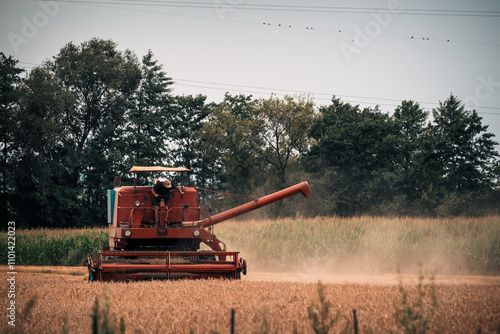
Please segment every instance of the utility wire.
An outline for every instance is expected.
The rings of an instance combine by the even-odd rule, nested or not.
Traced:
[[[387,10],[387,8],[375,7],[350,7],[340,6],[288,5],[260,4],[249,4],[243,3],[239,4],[235,4],[216,2],[195,2],[173,1],[156,1],[152,0],[146,1],[120,0],[95,1],[87,0],[59,0],[59,2],[70,3],[93,4],[105,4],[135,6],[148,6],[182,8],[199,8],[203,9],[224,8],[232,8],[240,10],[272,11],[295,12],[344,13],[371,13],[375,11]],[[450,16],[465,16],[488,17],[500,17],[500,11],[459,10],[453,10],[447,9],[443,10],[435,9],[416,9],[398,8],[393,11],[401,15],[427,15]]]
[[[315,98],[318,99],[331,101],[331,98],[334,94],[332,93],[317,92],[293,90],[266,87],[229,84],[214,82],[192,80],[180,79],[173,79],[176,81],[192,83],[197,83],[222,86],[229,86],[227,87],[219,87],[203,86],[188,84],[176,84],[179,86],[185,86],[203,88],[216,89],[223,90],[238,91],[238,89],[230,88],[233,87],[255,89],[263,90],[266,92],[252,91],[241,91],[243,92],[261,94],[268,94],[275,91],[297,94],[310,94],[314,96],[327,96],[325,97]],[[337,96],[350,99],[366,99],[378,101],[400,102],[404,99],[395,99],[363,96],[339,94],[334,95]],[[481,107],[477,106],[476,109],[485,109],[500,110],[500,107],[487,107],[489,106]],[[419,102],[419,104],[435,105],[439,105],[439,103],[433,102]],[[364,104],[375,103],[370,101],[353,101],[351,102]],[[379,105],[394,106],[400,105],[378,103],[374,102]],[[500,114],[495,113],[490,114],[500,115]],[[481,113],[487,113],[486,111]]]
[[[189,3],[183,2],[148,1],[139,2],[132,0],[116,0],[100,1],[78,0],[58,0],[58,2],[64,3],[91,6],[129,11],[166,15],[171,16],[188,17],[197,19],[212,20],[222,22],[241,23],[255,25],[260,25],[292,29],[309,30],[314,30],[328,32],[332,32],[344,34],[355,35],[357,32],[338,29],[333,29],[319,28],[311,26],[300,26],[289,24],[250,21],[225,18],[223,20],[219,18],[194,15],[166,13],[157,11],[134,8],[115,7],[125,5],[148,6],[148,3],[152,5],[162,5],[167,8],[170,3],[174,7],[185,7],[190,8],[185,4],[201,4],[193,2]],[[433,41],[451,43],[467,44],[491,46],[500,46],[498,43],[492,43],[469,41],[464,41],[449,39],[440,39],[418,36],[405,36],[378,34],[377,37],[388,38],[394,38],[421,41]],[[197,7],[195,8],[228,9],[241,9],[239,5],[235,5],[213,2],[209,8],[207,3],[201,3],[207,7]],[[477,14],[481,13],[485,15],[490,14],[500,16],[500,12],[494,11],[451,11],[454,12],[462,12],[463,16],[468,12]],[[361,8],[359,9],[370,10],[365,12],[357,11],[352,13],[373,13],[374,10],[385,10],[381,8]],[[446,12],[446,10],[413,10],[419,11],[420,15],[425,15],[423,11],[431,11]],[[284,7],[279,5],[258,5],[263,6]],[[316,8],[335,8],[333,7],[327,7],[313,6]],[[334,7],[337,8],[352,8],[350,7]],[[398,12],[406,9],[397,9]],[[106,6],[105,4],[115,5],[113,6]],[[292,6],[295,7],[307,7],[305,6]],[[48,0],[39,0],[42,1],[50,1]]]
[[[381,106],[397,107],[404,99],[392,99],[388,98],[372,97],[353,95],[337,94],[329,93],[294,90],[266,87],[235,84],[231,84],[216,82],[172,78],[175,86],[199,88],[253,94],[270,94],[274,93],[283,97],[286,93],[312,95],[316,100],[331,101],[331,99],[334,95],[343,99],[352,104],[375,104]],[[480,106],[469,107],[469,108],[478,109],[483,109],[500,110],[500,107]],[[500,113],[483,111],[477,111],[478,113],[485,114],[496,115],[500,116]],[[41,64],[19,61],[20,64],[28,64],[33,66],[31,68],[42,65]],[[433,102],[418,102],[419,104],[432,105],[439,105],[439,103]],[[397,104],[385,103],[379,103],[378,101],[398,102]],[[356,99],[361,99],[372,100],[370,101],[359,101]],[[213,87],[217,85],[222,87]],[[176,83],[178,82],[186,82],[184,83]],[[277,92],[284,92],[282,93],[276,93]]]

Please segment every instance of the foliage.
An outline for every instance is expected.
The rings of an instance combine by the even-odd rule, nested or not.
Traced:
[[[417,287],[417,296],[413,298],[410,297],[409,293],[400,281],[399,290],[401,294],[401,300],[399,304],[395,302],[395,311],[394,316],[397,322],[398,328],[403,329],[404,333],[412,334],[425,333],[429,330],[429,325],[433,318],[437,307],[436,287],[431,277],[431,284],[427,285],[423,284],[424,278],[422,274],[419,277],[419,281]]]
[[[116,333],[125,334],[125,326],[123,316],[120,320],[119,325],[117,321],[115,315],[111,313],[109,299],[105,290],[101,302],[104,305],[100,306],[99,299],[97,296],[95,299],[93,310],[93,312],[91,316],[92,320],[92,334],[112,334]]]
[[[171,125],[174,102],[174,98],[170,94],[171,89],[170,87],[173,83],[172,79],[166,75],[158,61],[153,59],[153,54],[150,49],[147,54],[142,58],[141,69],[141,79],[137,90],[131,98],[135,106],[128,111],[129,117],[126,124],[123,141],[123,154],[125,154],[124,168],[135,165],[143,166],[156,165],[161,165],[167,162],[171,157],[168,143],[169,139],[169,130]],[[121,160],[119,156],[114,158],[119,161]]]
[[[262,158],[271,166],[277,175],[278,185],[284,186],[287,180],[286,173],[290,164],[301,154],[305,153],[308,149],[310,140],[307,134],[312,122],[314,114],[313,104],[312,100],[301,97],[296,100],[290,96],[286,96],[282,99],[272,96],[268,99],[260,99],[255,106],[256,119],[260,120],[258,134],[263,144]]]
[[[198,140],[195,134],[199,131],[210,112],[209,106],[205,104],[206,97],[202,95],[190,96],[177,96],[175,100],[175,105],[173,106],[172,119],[169,130],[173,139],[170,143],[170,146],[174,147],[172,151],[173,157],[173,164],[177,166],[182,166],[191,169],[198,167],[198,163],[196,156],[195,146]]]
[[[237,194],[249,194],[259,183],[259,179],[255,176],[260,175],[259,170],[262,166],[260,157],[261,143],[257,135],[258,122],[255,118],[254,103],[249,96],[240,95],[234,96],[226,94],[223,102],[213,109],[208,121],[204,123],[199,132],[199,139],[197,150],[200,155],[200,175],[207,175],[203,179],[207,181],[205,185]]]
[[[12,213],[9,209],[9,205],[11,205],[11,201],[8,197],[12,178],[12,171],[15,165],[15,160],[11,158],[13,147],[13,138],[16,133],[13,129],[15,128],[15,123],[14,112],[19,99],[16,89],[21,80],[20,74],[24,71],[16,67],[18,61],[11,56],[6,57],[4,53],[0,51],[0,145],[1,149],[0,170],[0,224],[4,225],[7,221],[11,219]]]
[[[33,227],[38,226],[65,227],[102,225],[105,221],[106,190],[112,186],[114,176],[130,168],[131,164],[167,164],[167,138],[164,126],[165,120],[170,118],[172,100],[169,94],[171,81],[153,58],[152,51],[142,58],[142,65],[130,50],[118,51],[115,42],[95,38],[78,45],[68,42],[53,59],[34,69],[16,87],[19,103],[15,104],[11,113],[13,123],[6,147],[10,150],[6,170],[9,174],[5,188],[8,193],[10,209],[10,219],[16,220],[18,227]]]
[[[171,94],[173,82],[149,50],[140,60],[131,50],[120,51],[114,41],[93,38],[79,45],[69,42],[52,59],[33,69],[22,79],[15,59],[0,54],[1,91],[0,116],[1,155],[0,168],[1,222],[15,220],[18,227],[60,227],[105,225],[106,190],[112,187],[114,175],[121,175],[126,183],[130,177],[127,172],[132,165],[161,165],[184,166],[193,170],[186,185],[245,195],[260,196],[307,179],[312,187],[310,202],[316,205],[297,205],[292,201],[275,203],[267,209],[272,216],[294,216],[299,212],[306,216],[326,215],[357,216],[368,214],[382,215],[443,216],[499,214],[500,200],[500,163],[495,140],[475,110],[467,110],[458,98],[451,95],[432,111],[432,118],[414,101],[403,101],[392,114],[381,111],[378,107],[361,109],[334,96],[329,104],[315,108],[312,98],[271,95],[268,99],[254,99],[250,96],[227,94],[221,103],[208,103],[203,95],[175,96]],[[219,196],[202,195],[203,205],[219,200]],[[231,199],[225,201],[226,207],[237,203]],[[145,177],[141,182],[152,182],[152,177]]]
[[[79,266],[84,265],[88,255],[91,254],[96,258],[96,251],[101,249],[108,244],[108,229],[76,229],[72,230],[52,229],[42,229],[21,231],[17,231],[16,236],[16,263],[28,265],[75,266]],[[0,254],[7,259],[7,236],[1,232],[0,247],[1,245]]]
[[[394,162],[396,154],[394,142],[395,138],[395,127],[390,117],[377,110],[365,109],[361,110],[357,107],[334,98],[330,106],[320,108],[318,116],[315,120],[310,133],[315,142],[311,149],[308,159],[320,162],[312,166],[312,170],[323,175],[327,169],[331,174],[331,179],[328,183],[329,188],[333,189],[325,205],[329,205],[332,211],[342,215],[354,215],[369,211],[372,206],[392,200]]]
[[[311,321],[311,326],[315,334],[328,334],[335,325],[340,315],[340,311],[337,310],[335,316],[331,316],[331,302],[326,299],[325,285],[318,281],[317,291],[319,300],[319,305],[313,304],[310,305],[307,310],[309,320]]]
[[[376,214],[421,215],[425,216],[470,214],[479,215],[495,209],[498,203],[495,187],[497,180],[498,156],[492,134],[487,132],[487,126],[482,125],[476,111],[467,111],[456,97],[452,95],[433,112],[434,123],[426,124],[427,114],[414,101],[403,101],[392,116],[381,113],[377,108],[363,110],[334,98],[331,105],[320,108],[310,133],[315,141],[304,163],[313,174],[313,179],[318,179],[320,185],[331,188],[330,194],[319,199],[331,207],[330,211],[342,215]],[[456,210],[452,209],[450,201],[446,202],[447,197],[452,195],[469,204]],[[323,189],[318,189],[320,193],[329,193]]]

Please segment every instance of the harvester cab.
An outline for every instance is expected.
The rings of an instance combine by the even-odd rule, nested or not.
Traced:
[[[108,210],[109,246],[98,252],[96,260],[88,256],[89,280],[117,281],[128,280],[160,279],[203,278],[209,277],[237,279],[246,273],[246,261],[239,257],[239,252],[228,252],[224,243],[214,235],[213,225],[280,200],[298,193],[307,198],[310,192],[308,183],[304,182],[215,215],[211,216],[200,206],[196,188],[184,186],[184,173],[190,169],[158,166],[149,167],[135,166],[129,171],[134,173],[134,186],[122,186],[115,180],[115,187],[108,191]],[[156,204],[152,185],[140,186],[136,184],[136,172],[181,172],[181,183],[170,190],[168,200],[161,200]]]

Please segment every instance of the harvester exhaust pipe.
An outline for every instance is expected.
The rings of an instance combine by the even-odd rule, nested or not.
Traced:
[[[302,193],[303,196],[307,198],[309,196],[310,192],[309,186],[307,181],[306,181],[290,187],[255,200],[234,208],[215,215],[207,218],[203,219],[201,223],[203,227],[208,227],[218,223],[235,217],[248,212],[262,207],[298,193]]]

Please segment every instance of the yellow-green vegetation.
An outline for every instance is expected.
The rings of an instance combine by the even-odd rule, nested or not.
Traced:
[[[437,219],[369,217],[343,218],[339,217],[295,218],[272,220],[232,220],[216,225],[214,231],[218,238],[226,243],[228,250],[240,251],[242,257],[247,260],[251,270],[340,273],[376,273],[417,272],[421,267],[426,272],[442,274],[483,274],[500,275],[500,216],[478,218],[461,218]],[[99,250],[108,243],[108,232],[106,228],[65,230],[55,229],[17,230],[16,235],[16,263],[30,265],[83,265],[88,253]],[[7,259],[7,236],[3,232],[0,236],[0,257],[5,265]]]
[[[500,274],[500,217],[492,216],[480,218],[429,219],[370,217],[348,218],[333,217],[327,218],[302,218],[259,221],[232,221],[215,226],[216,236],[227,244],[228,249],[240,251],[251,267],[267,271],[307,271],[337,273],[374,273],[417,272],[422,266],[425,271],[443,274]]]
[[[108,232],[107,228],[87,228],[85,229],[45,229],[23,230],[17,230],[15,237],[15,246],[16,264],[31,265],[48,265],[75,266],[84,264],[88,254],[100,250],[103,246],[108,244]],[[2,264],[6,264],[8,256],[7,236],[4,231],[0,236],[0,256],[2,259]]]

